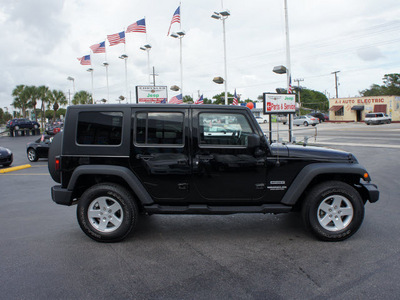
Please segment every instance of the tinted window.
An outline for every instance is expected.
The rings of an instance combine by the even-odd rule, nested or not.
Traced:
[[[121,144],[122,128],[122,124],[123,116],[122,112],[80,112],[78,118],[77,141],[78,144],[91,145],[117,145]]]
[[[135,140],[137,144],[145,145],[149,144],[166,145],[183,145],[183,139],[184,115],[181,113],[148,112],[136,113],[136,138]]]
[[[200,145],[213,145],[236,146],[247,146],[247,139],[248,135],[254,133],[248,121],[244,115],[233,113],[229,114],[209,113],[201,113],[199,116],[199,121],[200,135],[199,137]]]

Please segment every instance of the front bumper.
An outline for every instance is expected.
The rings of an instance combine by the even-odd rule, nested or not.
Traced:
[[[364,194],[367,200],[371,203],[377,202],[379,199],[379,192],[378,188],[375,184],[369,183],[365,183],[361,184],[363,188]]]
[[[72,195],[72,191],[70,191],[67,189],[63,188],[59,185],[55,186],[54,185],[51,189],[51,193],[52,199],[55,203],[62,205],[66,205],[68,206],[72,205],[73,199]]]

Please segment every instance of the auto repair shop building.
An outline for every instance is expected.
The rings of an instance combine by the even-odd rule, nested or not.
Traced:
[[[392,118],[392,121],[400,121],[400,96],[374,96],[370,97],[339,98],[329,99],[329,121],[360,122],[364,121],[365,115],[366,113],[375,112],[382,112],[388,115]]]

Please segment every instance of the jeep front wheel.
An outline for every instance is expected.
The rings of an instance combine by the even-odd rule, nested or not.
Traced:
[[[77,212],[77,216],[79,224],[84,233],[94,240],[101,242],[117,242],[123,240],[131,232],[135,225],[138,217],[138,209],[132,194],[122,186],[110,183],[102,183],[94,186],[85,191],[78,202]]]
[[[354,188],[347,184],[339,181],[328,181],[320,184],[314,187],[307,195],[302,210],[303,219],[307,228],[319,239],[327,241],[340,241],[346,239],[355,233],[362,224],[364,216],[364,204],[359,194]]]

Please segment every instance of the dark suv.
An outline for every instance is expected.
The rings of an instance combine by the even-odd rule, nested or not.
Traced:
[[[16,118],[9,121],[6,126],[8,128],[12,131],[14,130],[27,129],[36,129],[40,127],[40,125],[38,122],[23,118]]]
[[[58,204],[67,205],[77,204],[77,217],[81,228],[92,239],[105,242],[113,242],[123,240],[135,226],[139,214],[213,214],[252,213],[286,213],[301,210],[306,227],[320,239],[331,241],[344,240],[356,232],[363,221],[365,203],[378,201],[379,192],[367,172],[350,153],[321,148],[290,145],[270,145],[256,120],[248,108],[240,106],[195,105],[165,105],[84,105],[68,107],[63,131],[54,137],[49,154],[49,170],[53,179],[60,184],[51,188],[52,199]]]

